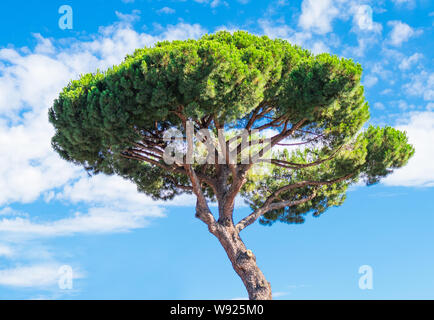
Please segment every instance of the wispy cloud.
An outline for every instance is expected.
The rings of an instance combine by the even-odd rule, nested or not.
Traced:
[[[388,24],[392,29],[390,32],[388,40],[389,43],[394,46],[401,46],[401,44],[407,41],[412,37],[422,34],[422,30],[415,30],[407,24],[401,21],[389,21]]]
[[[412,186],[434,186],[434,163],[432,160],[434,157],[434,148],[433,144],[434,132],[434,112],[430,111],[423,111],[421,112],[413,112],[404,114],[397,128],[406,131],[409,137],[410,143],[412,143],[416,150],[414,157],[410,159],[409,164],[405,167],[398,170],[392,175],[385,179],[385,185]]]
[[[176,11],[173,9],[169,7],[164,7],[160,9],[157,12],[157,13],[162,14],[174,14]]]
[[[332,29],[332,22],[340,13],[339,9],[335,6],[335,2],[330,0],[303,0],[301,7],[301,14],[298,22],[299,26],[306,30],[316,32],[314,33],[324,34],[330,32]]]
[[[35,288],[48,288],[57,286],[61,275],[59,272],[61,265],[53,264],[39,264],[41,265],[22,266],[14,268],[0,270],[0,285],[4,286],[28,288],[30,287]],[[77,272],[73,272],[72,275],[73,279],[78,279],[84,276]]]

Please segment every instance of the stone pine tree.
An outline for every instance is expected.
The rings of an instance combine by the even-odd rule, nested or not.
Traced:
[[[269,226],[275,222],[302,223],[306,214],[321,215],[330,207],[342,205],[349,186],[361,180],[373,184],[408,162],[414,151],[405,134],[390,127],[365,126],[370,116],[361,81],[362,67],[351,60],[327,54],[316,55],[284,40],[260,37],[244,32],[218,32],[196,40],[161,42],[150,48],[138,49],[121,63],[104,72],[83,75],[64,88],[49,111],[49,118],[55,129],[52,145],[62,158],[84,167],[90,173],[116,174],[134,182],[139,190],[155,199],[171,199],[182,193],[193,194],[197,199],[195,214],[222,245],[234,269],[244,283],[250,299],[272,299],[271,286],[259,268],[254,253],[247,249],[240,236],[241,230],[256,222]],[[230,134],[223,137],[223,142],[218,149],[224,161],[204,162],[175,161],[168,165],[164,158],[167,146],[175,143],[165,138],[165,132],[176,129],[186,135],[187,124],[192,122],[195,130],[208,129],[215,135],[220,130],[231,132],[242,129],[260,134],[248,138],[250,148],[269,161],[241,161],[242,147]],[[243,198],[251,206],[251,213],[239,221],[233,221],[234,203],[237,197]],[[235,161],[228,158],[224,148],[235,141]],[[209,202],[218,203],[218,212],[211,213]],[[188,144],[184,160],[193,145]]]

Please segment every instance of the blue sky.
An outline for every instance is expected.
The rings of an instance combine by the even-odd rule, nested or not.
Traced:
[[[327,52],[354,59],[363,65],[366,95],[371,107],[371,123],[392,126],[406,130],[417,152],[407,167],[395,173],[380,184],[371,187],[357,186],[352,188],[343,207],[331,209],[319,218],[309,217],[304,225],[276,224],[270,228],[254,224],[242,232],[245,243],[256,254],[259,265],[271,283],[276,298],[283,299],[434,299],[434,160],[434,85],[433,48],[434,4],[427,0],[360,1],[347,0],[259,1],[223,1],[219,0],[151,1],[142,0],[46,1],[2,1],[0,18],[0,299],[229,299],[246,297],[245,291],[218,242],[194,216],[194,198],[184,196],[168,203],[156,202],[136,192],[135,186],[116,177],[97,176],[91,178],[81,169],[63,161],[51,150],[50,139],[53,131],[47,120],[47,110],[62,87],[80,74],[106,68],[121,61],[126,54],[139,47],[150,46],[157,41],[200,37],[204,33],[225,29],[230,31],[239,29],[289,40],[317,53]],[[69,5],[73,10],[73,30],[61,30],[58,25],[60,5]],[[358,285],[361,265],[369,265],[373,271],[373,289],[361,290]],[[64,265],[72,267],[73,289],[59,289],[59,268]],[[241,217],[249,213],[248,207],[238,206],[235,215]]]

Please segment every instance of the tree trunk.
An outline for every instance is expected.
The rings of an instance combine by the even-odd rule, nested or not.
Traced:
[[[228,255],[234,269],[242,280],[247,290],[250,300],[272,300],[272,293],[270,284],[266,279],[262,272],[258,267],[256,263],[256,259],[251,250],[248,250],[233,225],[225,226],[217,222],[215,228],[212,233],[216,236]]]

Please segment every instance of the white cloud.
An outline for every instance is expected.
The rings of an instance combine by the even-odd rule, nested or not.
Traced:
[[[369,35],[363,34],[365,35],[358,35],[357,38],[357,46],[348,46],[344,49],[343,54],[344,52],[344,56],[354,57],[355,56],[359,57],[363,57],[367,49],[372,47],[377,41],[378,43],[378,39],[375,35],[367,34]]]
[[[178,23],[177,25],[168,25],[165,31],[158,37],[154,40],[162,41],[160,40],[166,40],[170,41],[175,40],[196,39],[200,37],[206,33],[206,29],[204,29],[201,25],[197,24]]]
[[[38,50],[31,54],[24,56],[17,51],[12,49],[0,49],[0,61],[5,64],[0,68],[0,115],[11,116],[18,110],[29,106],[35,111],[39,111],[44,108],[50,103],[60,84],[67,82],[71,73],[67,65],[57,59],[53,59],[44,51],[43,47],[51,47],[51,41],[42,42],[35,48]]]
[[[375,76],[372,75],[368,75],[364,78],[363,82],[364,86],[368,87],[368,88],[373,86],[378,82],[378,78]]]
[[[390,103],[394,106],[396,106],[403,111],[407,111],[413,109],[417,108],[416,107],[414,104],[410,104],[406,101],[401,99],[397,101],[393,101]]]
[[[370,74],[374,76],[390,83],[394,83],[395,79],[394,79],[392,71],[386,68],[387,66],[385,62],[375,62],[373,66],[370,69]]]
[[[381,33],[382,28],[381,24],[373,21],[372,12],[373,14],[372,8],[367,5],[358,5],[351,10],[354,12],[353,19],[353,23],[357,31]]]
[[[301,7],[301,14],[299,17],[298,24],[304,31],[301,36],[303,38],[311,38],[311,33],[322,35],[332,32],[332,24],[335,19],[347,20],[352,17],[353,28],[350,30],[357,34],[358,47],[353,47],[347,46],[344,51],[344,55],[355,56],[363,56],[366,49],[372,46],[377,42],[382,30],[382,26],[379,22],[374,22],[372,15],[373,10],[370,6],[358,4],[353,1],[345,0],[332,1],[326,0],[303,0]],[[314,44],[309,47],[316,53],[330,50],[327,45],[332,46],[331,39],[320,39],[315,41],[310,42]]]
[[[355,56],[360,57],[364,56],[366,50],[374,46],[381,38],[382,26],[379,22],[374,22],[373,17],[373,9],[368,5],[362,5],[349,1],[346,6],[341,7],[341,11],[345,12],[348,11],[353,18],[351,31],[357,35],[357,46],[347,46],[344,51],[344,55],[353,57]]]
[[[227,6],[228,5],[227,2],[219,0],[214,0],[210,3],[210,7],[213,8],[215,8],[219,6],[219,5],[223,5]]]
[[[79,266],[75,263],[71,264],[70,262],[64,263],[57,260],[55,255],[61,256],[63,261],[67,256],[70,261],[70,256],[64,252],[56,253],[50,248],[40,244],[37,239],[28,239],[31,241],[17,241],[9,237],[4,243],[0,243],[0,261],[6,261],[0,268],[0,286],[4,286],[20,288],[30,288],[48,291],[59,299],[63,295],[77,292],[77,287],[74,282],[73,288],[67,291],[61,290],[58,285],[58,281],[62,275],[65,275],[64,269],[59,268],[66,265],[72,269],[72,280],[84,278],[85,274]]]
[[[125,14],[118,11],[115,11],[116,16],[117,16],[120,21],[128,23],[132,23],[137,21],[140,20],[140,15],[141,11],[139,10],[133,10],[132,13],[128,14]]]
[[[10,127],[5,124],[0,124],[0,191],[0,205],[16,201],[28,203],[37,199],[41,193],[53,188],[59,187],[69,180],[77,173],[78,169],[62,160],[51,150],[50,141],[53,131],[47,120],[47,113],[38,110],[25,115],[21,123]]]
[[[406,131],[409,138],[409,142],[415,146],[415,154],[410,160],[408,165],[398,170],[384,180],[385,185],[402,186],[434,186],[434,161],[431,160],[434,158],[434,112],[430,111],[425,111],[419,112],[406,113],[397,128]]]
[[[43,288],[52,287],[58,285],[59,277],[60,279],[59,269],[62,265],[54,264],[42,264],[38,265],[24,266],[8,269],[0,270],[0,285],[6,286],[19,287],[39,287]],[[77,272],[73,272],[73,279],[81,278],[83,276]]]
[[[434,73],[429,73],[423,70],[422,72],[415,74],[410,75],[411,81],[404,85],[403,87],[406,92],[411,95],[420,97],[427,101],[431,101],[434,100]]]
[[[161,9],[157,11],[157,13],[164,14],[171,14],[175,13],[175,10],[169,7],[165,7],[161,8]]]
[[[374,104],[374,108],[381,110],[384,110],[385,108],[384,104],[380,102],[375,102]]]
[[[0,232],[13,239],[25,239],[39,237],[54,237],[71,235],[79,233],[88,233],[93,234],[102,233],[125,232],[134,229],[145,227],[148,223],[147,217],[162,217],[162,209],[156,206],[149,206],[145,208],[137,209],[130,211],[121,209],[116,207],[107,206],[105,207],[94,207],[89,209],[87,213],[76,212],[72,217],[46,222],[36,222],[32,219],[19,217],[15,218],[5,218],[0,220]]]
[[[399,65],[399,69],[403,70],[407,70],[409,69],[420,60],[423,58],[423,55],[419,53],[416,53],[407,58],[403,58],[400,64]]]
[[[279,292],[273,292],[273,298],[278,298],[286,296],[290,293],[286,292],[283,292],[277,291]]]
[[[316,40],[312,39],[312,34],[309,32],[297,32],[284,23],[276,23],[268,19],[259,19],[258,23],[262,30],[263,34],[264,34],[271,38],[279,38],[287,40],[291,43],[299,45],[305,48],[311,50],[315,54],[317,54],[330,51],[329,47],[321,40]]]
[[[215,8],[221,5],[229,6],[227,5],[229,4],[225,1],[219,0],[194,0],[195,2],[203,4],[209,4],[211,8]]]
[[[401,7],[404,6],[410,9],[414,8],[415,6],[415,0],[392,0],[392,1],[397,7]]]
[[[92,177],[84,176],[72,183],[65,186],[63,190],[56,195],[56,199],[70,201],[74,203],[84,202],[96,204],[109,204],[121,208],[130,210],[135,209],[142,211],[145,207],[160,205],[193,206],[195,204],[194,197],[189,195],[184,195],[177,197],[176,201],[155,201],[143,194],[137,192],[137,187],[133,183],[118,176],[97,175]]]
[[[259,19],[258,23],[262,30],[264,34],[271,38],[278,38],[287,39],[293,35],[294,34],[294,30],[287,25],[285,24],[276,24],[272,21],[267,19]]]
[[[299,26],[306,30],[316,33],[320,34],[324,34],[332,31],[332,22],[340,13],[340,9],[335,5],[343,1],[319,0],[303,0],[301,7],[301,14],[298,22]]]
[[[388,95],[392,93],[393,91],[392,89],[388,88],[383,90],[379,93],[382,95]]]
[[[310,45],[310,51],[311,49],[312,53],[317,54],[330,52],[330,50],[328,46],[322,41],[318,40],[319,41],[315,41],[311,47]]]
[[[0,258],[3,257],[11,257],[13,254],[13,249],[9,246],[1,244],[0,245]]]
[[[411,37],[419,35],[423,32],[419,30],[417,31],[416,31],[411,27],[407,24],[400,21],[390,21],[389,20],[388,25],[392,27],[392,29],[389,35],[389,37],[388,41],[391,45],[395,46],[399,46],[404,42],[408,41]]]

